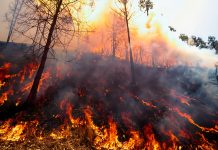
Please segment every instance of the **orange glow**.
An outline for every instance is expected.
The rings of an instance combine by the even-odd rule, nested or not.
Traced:
[[[135,131],[131,131],[131,136],[129,140],[124,142],[123,143],[118,140],[117,127],[116,123],[111,119],[108,120],[109,126],[109,128],[100,128],[95,125],[92,119],[92,112],[88,108],[84,111],[86,118],[88,127],[90,127],[95,133],[96,137],[94,140],[94,144],[97,150],[98,149],[118,149],[116,148],[125,149],[133,149],[138,146],[141,146],[142,142],[143,144],[143,140],[139,135],[139,133]]]
[[[75,128],[83,125],[84,123],[80,118],[76,118],[76,120],[72,115],[72,110],[73,112],[72,104],[68,103],[67,102],[67,106],[65,107],[67,107],[67,111],[66,112],[72,124],[72,127]]]
[[[21,122],[17,124],[13,127],[10,125],[12,121],[13,120],[9,120],[7,121],[1,126],[0,127],[0,136],[1,134],[0,139],[3,140],[12,141],[16,141],[23,140],[24,138],[24,136],[22,136],[23,132],[26,127],[26,123]]]
[[[1,67],[0,68],[0,90],[4,85],[5,87],[5,83],[4,80],[8,78],[10,78],[9,71],[10,67],[11,69],[11,64],[10,63],[6,63]]]
[[[218,127],[216,126],[213,128],[209,128],[203,127],[198,124],[194,121],[190,115],[182,112],[177,108],[175,108],[174,111],[178,113],[181,117],[186,118],[190,123],[199,128],[203,131],[206,132],[218,133]]]
[[[69,126],[65,126],[65,124],[62,125],[58,128],[60,129],[55,129],[51,134],[50,132],[50,137],[53,137],[51,138],[57,140],[66,138],[70,136],[70,127]]]
[[[103,23],[101,22],[105,19],[102,17],[104,17],[106,10],[110,9],[109,6],[110,8],[111,1],[109,0],[96,0],[94,3],[96,4],[92,7],[94,8],[90,8],[90,6],[87,6],[83,7],[81,14],[82,14],[82,19],[83,17],[85,21],[93,25],[93,24],[98,25],[96,24]]]
[[[4,102],[8,100],[8,96],[11,95],[13,95],[14,91],[13,90],[9,90],[6,92],[2,93],[2,95],[0,97],[0,106],[4,104]]]
[[[191,99],[185,96],[179,96],[176,92],[175,90],[171,90],[171,95],[176,98],[183,104],[188,105],[186,106],[190,106],[189,101],[188,103],[188,98],[189,100]]]
[[[147,142],[146,142],[144,147],[145,147],[149,150],[160,150],[161,147],[159,143],[158,143],[152,130],[152,126],[150,125],[146,126],[144,128],[144,134],[147,140]]]

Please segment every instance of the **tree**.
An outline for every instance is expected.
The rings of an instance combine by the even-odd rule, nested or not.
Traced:
[[[8,44],[10,41],[14,30],[15,24],[16,26],[17,19],[22,8],[24,1],[25,0],[15,0],[13,5],[11,9],[12,18],[10,19],[9,19],[7,15],[6,16],[8,20],[10,20],[10,23],[9,30],[6,42]]]
[[[131,39],[130,35],[129,20],[130,20],[132,16],[129,11],[128,4],[129,4],[129,0],[117,0],[118,3],[122,5],[119,7],[119,11],[114,11],[118,14],[122,17],[123,17],[125,21],[127,34],[128,40],[128,45],[130,61],[131,75],[131,79],[132,77],[131,82],[133,84],[135,84],[135,78],[134,67],[134,63],[132,51]]]
[[[115,17],[113,18],[112,27],[112,31],[111,35],[112,39],[112,55],[115,59],[116,55],[117,43],[117,31],[115,21]]]
[[[201,49],[205,48],[208,49],[208,48],[212,50],[213,48],[216,52],[217,55],[218,53],[218,42],[214,36],[210,36],[208,37],[208,41],[206,42],[201,38],[200,37],[192,36],[190,38],[186,35],[184,34],[180,34],[179,38],[184,42],[185,42],[190,45],[197,47]],[[189,43],[188,41],[190,40],[191,42]]]
[[[208,39],[208,47],[211,49],[215,49],[216,50],[216,54],[218,54],[218,42],[214,36],[209,36]]]
[[[140,0],[139,3],[139,7],[144,10],[146,11],[148,17],[149,14],[149,10],[150,12],[151,8],[152,10],[154,5],[152,1],[148,0]]]
[[[180,34],[179,38],[184,42],[188,43],[189,37],[188,36],[184,34]]]
[[[72,39],[77,28],[74,17],[76,8],[78,6],[81,4],[85,4],[83,0],[37,0],[39,1],[31,0],[25,0],[24,4],[25,6],[22,12],[19,16],[16,29],[17,32],[32,40],[33,40],[34,44],[39,46],[39,51],[41,58],[38,69],[35,76],[34,81],[27,99],[27,104],[34,104],[36,99],[38,87],[43,73],[48,56],[50,54],[55,57],[55,54],[53,48],[54,46],[59,44],[64,47],[69,44]],[[35,30],[35,34],[32,38],[31,34],[33,30]],[[65,44],[64,41],[68,41]]]
[[[131,80],[132,85],[134,85],[136,83],[135,80],[135,70],[133,56],[131,40],[130,29],[129,23],[132,18],[133,13],[130,12],[130,0],[117,0],[118,3],[121,4],[121,5],[118,12],[116,11],[119,15],[123,17],[125,21],[127,33],[129,56],[130,60],[131,76],[132,79]],[[139,0],[139,7],[142,9],[146,9],[144,10],[148,13],[146,14],[149,15],[149,10],[153,8],[153,3],[149,0]]]
[[[48,54],[52,40],[53,33],[55,29],[56,24],[58,19],[59,13],[61,11],[61,7],[63,2],[63,0],[57,0],[56,5],[57,6],[54,14],[52,22],[50,27],[48,37],[47,35],[47,40],[46,44],[44,48],[43,55],[41,59],[41,62],[37,72],[31,89],[29,95],[27,99],[27,102],[30,103],[34,102],[36,98],[38,87],[43,73]]]
[[[111,22],[108,23],[110,24],[106,27],[109,28],[109,36],[111,37],[109,37],[111,41],[111,48],[112,56],[115,58],[117,54],[118,48],[120,48],[122,43],[122,42],[126,42],[126,38],[125,34],[122,34],[126,32],[125,31],[127,30],[122,27],[126,25],[125,24],[123,17],[122,17],[116,13],[115,12],[111,12],[113,13],[111,18]]]
[[[174,27],[170,26],[169,27],[170,31],[175,32],[176,32],[176,29]]]

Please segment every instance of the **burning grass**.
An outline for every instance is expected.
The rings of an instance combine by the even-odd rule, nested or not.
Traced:
[[[129,64],[125,61],[116,60],[108,57],[102,57],[90,54],[84,54],[75,61],[68,63],[58,63],[50,62],[43,76],[40,86],[36,110],[28,109],[20,111],[14,116],[10,116],[11,108],[19,107],[24,101],[32,83],[32,79],[37,66],[36,64],[28,63],[27,67],[22,68],[18,73],[11,73],[11,67],[0,67],[5,71],[1,73],[0,80],[2,84],[1,89],[0,113],[2,118],[0,122],[0,146],[4,149],[24,149],[26,148],[35,149],[137,149],[216,149],[217,142],[216,139],[218,133],[217,102],[212,95],[211,91],[205,88],[206,81],[202,79],[198,72],[205,72],[200,68],[188,68],[184,67],[164,68],[153,68],[137,65],[136,70],[137,83],[135,87],[130,86]],[[4,93],[7,93],[7,99],[6,97]]]

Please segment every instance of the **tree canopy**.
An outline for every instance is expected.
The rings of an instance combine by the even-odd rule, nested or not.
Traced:
[[[208,49],[215,50],[217,55],[218,53],[218,42],[214,36],[209,36],[207,41],[205,41],[200,37],[192,36],[190,37],[184,34],[180,34],[179,38],[184,42],[185,42],[190,45],[193,46],[197,47],[201,49],[205,48]]]

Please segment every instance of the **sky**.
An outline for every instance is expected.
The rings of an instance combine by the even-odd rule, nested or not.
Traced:
[[[172,26],[176,29],[178,33],[184,33],[188,35],[194,35],[204,38],[202,39],[207,39],[208,35],[212,35],[218,38],[218,29],[217,31],[218,23],[218,12],[217,8],[218,4],[218,0],[153,0],[155,4],[153,12],[162,16],[168,25]],[[8,32],[8,23],[5,22],[5,14],[8,10],[10,3],[14,0],[0,0],[0,40],[5,40]],[[102,0],[97,0],[100,1]],[[101,3],[104,4],[106,3]]]

